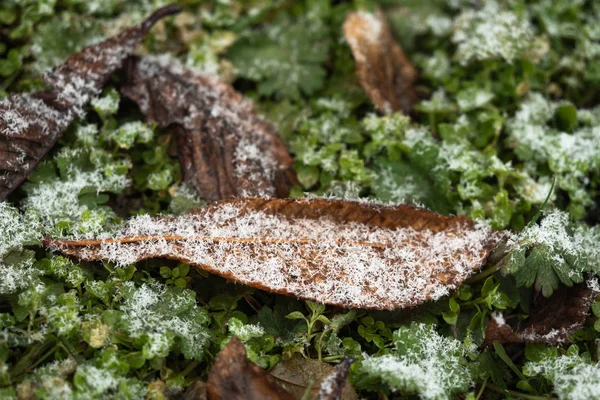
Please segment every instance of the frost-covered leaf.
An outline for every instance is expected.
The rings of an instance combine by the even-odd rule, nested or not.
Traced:
[[[279,385],[275,379],[261,368],[247,359],[245,347],[239,339],[234,336],[218,355],[208,376],[207,387],[208,398],[212,400],[245,400],[260,400],[268,398],[275,400],[294,400],[293,396]]]
[[[500,313],[493,313],[486,328],[485,341],[489,344],[496,340],[502,343],[536,343],[541,342],[551,344],[561,343],[570,340],[571,335],[582,327],[590,312],[590,308],[598,292],[594,291],[588,283],[581,283],[569,288],[561,288],[555,291],[549,299],[538,294],[535,299],[530,311],[529,316],[526,320],[512,321],[506,321],[505,316]]]
[[[557,355],[555,348],[544,349],[539,356],[539,360],[531,361],[526,363],[523,369],[524,374],[531,377],[542,376],[553,384],[553,392],[556,393],[561,400],[584,400],[600,398],[600,364],[597,362],[592,362],[588,354],[579,355],[577,346],[571,346],[565,354]]]
[[[418,394],[421,399],[433,400],[452,399],[452,393],[465,392],[471,385],[472,375],[467,357],[472,352],[471,348],[455,339],[443,336],[437,333],[433,325],[413,323],[411,325],[403,327],[394,332],[393,340],[395,348],[391,353],[380,356],[368,357],[352,368],[351,381],[360,389],[372,390],[381,388],[380,382],[387,388],[386,392],[399,391],[404,394]]]
[[[12,95],[0,101],[0,199],[4,198],[18,187],[56,142],[63,132],[74,119],[83,115],[83,107],[99,94],[105,83],[114,72],[122,66],[124,60],[129,56],[148,30],[161,18],[178,11],[177,6],[171,5],[158,10],[142,23],[104,41],[87,47],[72,56],[63,64],[55,68],[43,77],[49,88],[40,92]]]
[[[581,245],[585,242],[585,235],[576,235],[574,228],[570,225],[568,213],[559,211],[553,211],[544,217],[540,224],[530,226],[520,233],[511,237],[507,242],[508,250],[504,272],[514,276],[518,285],[528,287],[535,284],[535,289],[542,292],[545,297],[550,297],[553,291],[557,289],[561,283],[567,286],[571,286],[575,283],[583,282],[583,272],[591,269],[591,265],[594,261],[588,259],[588,250]]]
[[[350,46],[355,60],[357,74],[361,83],[367,94],[378,110],[384,113],[391,113],[395,111],[410,112],[413,105],[418,99],[414,86],[416,78],[416,71],[408,58],[393,37],[382,10],[378,10],[376,13],[362,12],[356,12],[348,14],[343,26],[345,38]]]
[[[218,202],[196,212],[178,217],[158,217],[142,216],[132,219],[120,232],[91,240],[47,240],[45,245],[85,260],[106,260],[126,265],[145,259],[157,257],[173,258],[250,286],[318,302],[352,308],[392,309],[415,306],[424,302],[441,298],[457,287],[474,271],[483,265],[488,255],[504,234],[492,231],[487,225],[475,222],[465,217],[446,217],[420,208],[407,205],[386,206],[373,203],[320,199],[302,199],[294,200],[253,198]]]
[[[209,201],[248,196],[263,196],[286,197],[297,180],[291,167],[293,162],[273,126],[255,114],[251,102],[245,99],[229,85],[215,77],[197,74],[165,56],[129,60],[127,82],[120,88],[126,95],[136,101],[149,122],[155,122],[164,127],[173,126],[177,136],[178,153],[184,180],[193,186],[201,197]]]

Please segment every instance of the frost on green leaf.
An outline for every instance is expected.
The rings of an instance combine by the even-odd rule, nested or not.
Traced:
[[[35,212],[20,213],[19,210],[11,206],[8,202],[0,201],[0,260],[10,252],[14,250],[21,250],[23,246],[39,244],[42,238],[39,219]]]
[[[413,323],[409,326],[403,327],[394,332],[393,341],[395,348],[389,354],[365,358],[357,367],[353,367],[351,379],[356,386],[363,389],[374,390],[380,387],[378,383],[382,383],[388,388],[388,392],[399,392],[403,394],[416,394],[422,399],[450,399],[453,393],[466,392],[473,382],[467,357],[473,350],[457,340],[443,336],[437,333],[434,326],[420,323]]]
[[[586,110],[578,110],[574,113],[566,110],[576,110],[567,104],[551,102],[538,93],[532,93],[520,107],[514,118],[509,121],[509,145],[514,148],[515,154],[522,160],[528,173],[532,176],[539,176],[541,171],[548,171],[557,177],[557,187],[569,194],[571,202],[570,211],[573,216],[580,218],[586,213],[581,207],[590,207],[594,202],[587,188],[600,178],[600,128],[593,112]],[[572,132],[566,132],[556,129],[556,126],[571,127]]]
[[[511,11],[502,9],[498,3],[490,0],[481,10],[467,10],[462,12],[455,21],[454,30],[452,41],[458,45],[455,56],[463,66],[472,61],[479,61],[495,59],[502,59],[510,63],[520,57],[531,45],[533,38],[533,29],[527,18],[518,15]]]
[[[531,286],[535,284],[536,290],[541,291],[545,297],[549,297],[552,293],[561,283],[567,286],[571,286],[575,283],[584,281],[583,272],[591,269],[585,247],[581,245],[591,238],[580,229],[581,233],[576,236],[567,213],[555,210],[546,215],[539,224],[529,226],[525,230],[509,239],[508,245],[511,250],[506,268],[506,272],[514,276],[519,286]]]
[[[113,130],[109,131],[106,135],[107,139],[117,144],[121,149],[129,149],[136,143],[149,143],[153,138],[154,133],[152,128],[143,122],[137,121],[125,123]]]
[[[577,346],[573,346],[567,350],[566,354],[556,355],[556,349],[548,349],[542,352],[539,359],[526,363],[523,370],[524,374],[531,377],[542,376],[553,384],[553,390],[561,400],[584,400],[600,398],[600,364],[592,362],[588,354],[579,356]]]
[[[103,119],[108,117],[114,114],[118,111],[120,98],[118,93],[115,89],[111,89],[101,97],[96,98],[91,101],[91,104],[94,109]]]
[[[145,351],[149,358],[166,355],[175,348],[179,349],[187,359],[194,359],[201,360],[210,336],[207,329],[208,317],[205,311],[196,305],[194,292],[189,290],[176,287],[167,287],[155,281],[149,281],[136,288],[133,282],[126,282],[122,289],[123,302],[119,308],[123,312],[121,323],[132,338],[140,338],[145,344]]]

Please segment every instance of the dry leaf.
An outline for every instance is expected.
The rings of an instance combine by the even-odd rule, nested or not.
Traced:
[[[350,368],[354,361],[353,359],[347,357],[335,367],[335,371],[321,382],[319,394],[316,400],[349,400],[358,399],[358,396],[350,384],[346,381],[350,370]],[[348,388],[352,388],[351,392]]]
[[[324,199],[275,199],[253,198],[218,202],[190,214],[178,217],[135,216],[116,236],[93,240],[46,240],[45,245],[85,260],[104,260],[126,265],[148,258],[163,257],[179,260],[252,287],[299,297],[308,300],[350,308],[391,309],[415,306],[430,300],[436,300],[448,294],[485,263],[487,256],[504,234],[464,217],[447,217],[409,205],[387,206],[371,203]]]
[[[247,359],[245,347],[239,339],[234,336],[219,354],[209,374],[207,384],[208,400],[261,400],[265,399],[282,400],[293,400],[294,397],[277,384],[276,380],[261,368]]]
[[[158,10],[142,23],[104,41],[87,47],[70,57],[67,61],[44,76],[44,80],[50,86],[46,91],[33,93],[14,94],[0,101],[0,199],[3,199],[21,184],[44,156],[53,146],[64,131],[75,118],[83,115],[83,107],[91,100],[98,95],[107,80],[123,63],[153,24],[163,17],[178,12],[177,5],[169,5]]]
[[[187,69],[165,56],[158,57],[132,58],[128,66],[127,79],[122,88],[123,93],[135,101],[150,122],[156,122],[163,127],[172,126],[176,134],[180,164],[184,181],[189,182],[205,200],[214,201],[239,197],[265,196],[272,197],[286,197],[297,180],[292,167],[293,161],[273,126],[256,115],[251,102],[245,99],[228,84],[212,76],[201,75]]]
[[[280,385],[286,389],[297,399],[301,399],[310,385],[309,395],[309,399],[330,400],[336,399],[336,397],[325,397],[321,396],[322,386],[325,385],[326,389],[324,392],[331,393],[332,396],[341,396],[345,400],[351,400],[358,399],[358,395],[352,386],[346,382],[347,373],[352,360],[348,358],[350,364],[344,360],[339,365],[339,370],[329,364],[320,361],[296,357],[279,363],[269,373],[276,378]],[[337,379],[338,375],[342,380]]]
[[[362,12],[354,12],[347,15],[343,27],[344,35],[351,48],[355,61],[357,74],[361,84],[367,94],[378,110],[384,113],[391,113],[397,111],[409,113],[414,103],[419,100],[414,86],[416,79],[416,70],[392,36],[390,29],[382,12],[379,9],[376,13]]]
[[[484,345],[488,345],[496,340],[502,343],[547,343],[553,345],[568,341],[573,333],[582,328],[597,293],[584,282],[569,288],[556,289],[550,298],[543,297],[540,293],[536,294],[535,302],[528,319],[524,321],[520,321],[512,326],[510,321],[505,321],[503,314],[496,314],[491,317],[486,328]]]

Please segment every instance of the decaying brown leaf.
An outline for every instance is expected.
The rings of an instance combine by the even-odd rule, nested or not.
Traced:
[[[465,217],[447,217],[409,205],[386,206],[372,203],[325,199],[277,199],[252,198],[217,202],[190,214],[178,217],[160,217],[140,216],[130,220],[122,230],[111,237],[88,240],[45,240],[47,246],[85,260],[109,260],[121,265],[127,265],[148,258],[163,257],[179,260],[253,287],[319,302],[350,308],[389,309],[410,307],[441,298],[457,287],[474,271],[483,265],[488,255],[503,235]]]
[[[357,74],[361,84],[368,96],[380,112],[387,113],[398,111],[409,113],[413,105],[418,99],[417,93],[414,87],[417,75],[413,66],[393,37],[384,15],[380,9],[376,13],[362,12],[355,12],[348,14],[343,26],[344,35],[351,48],[355,61]]]
[[[219,354],[209,374],[207,384],[208,400],[261,400],[265,399],[280,400],[294,400],[293,396],[280,386],[273,377],[268,374],[261,368],[247,359],[245,346],[235,336]]]
[[[569,341],[572,334],[581,329],[589,313],[597,293],[584,282],[569,288],[556,289],[550,298],[543,297],[540,293],[536,294],[533,307],[531,308],[530,317],[526,320],[513,323],[509,320],[505,320],[504,316],[500,314],[492,315],[486,328],[484,345],[489,345],[495,340],[501,343],[542,343],[555,344]]]
[[[347,381],[348,373],[349,375],[350,368],[354,361],[353,359],[346,357],[341,363],[336,366],[335,371],[323,380],[320,385],[320,388],[317,400],[349,400],[358,399],[358,396],[352,387]],[[347,388],[352,388],[352,391],[347,390]]]
[[[142,23],[104,41],[87,47],[80,52],[73,55],[64,63],[45,75],[44,79],[50,88],[42,92],[11,95],[0,101],[0,200],[4,198],[18,187],[56,142],[62,133],[75,118],[83,115],[83,107],[92,99],[99,94],[106,81],[123,63],[153,24],[163,17],[178,12],[177,5],[169,5],[158,10]]]
[[[340,363],[337,368],[321,361],[302,358],[292,358],[276,365],[269,373],[276,378],[280,385],[290,392],[294,397],[298,399],[302,398],[306,391],[309,390],[309,398],[323,400],[332,400],[338,398],[342,398],[345,400],[358,400],[358,395],[354,389],[346,380],[347,374],[352,361],[351,359],[345,360]]]
[[[245,99],[228,84],[215,77],[198,74],[185,68],[175,61],[164,57],[131,58],[127,70],[127,79],[121,90],[138,104],[148,121],[155,122],[164,127],[171,126],[176,134],[180,164],[184,180],[194,186],[200,196],[209,201],[252,196],[286,197],[292,187],[297,181],[292,166],[293,161],[273,126],[255,114],[252,103]]]

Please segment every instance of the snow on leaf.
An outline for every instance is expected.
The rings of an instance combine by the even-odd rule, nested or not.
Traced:
[[[161,126],[174,126],[177,137],[178,153],[184,180],[194,186],[200,196],[209,201],[248,196],[264,196],[285,197],[297,180],[291,166],[293,161],[273,126],[255,115],[251,102],[245,99],[229,85],[215,77],[195,73],[166,56],[130,59],[127,82],[120,88],[127,96],[136,101],[149,122],[156,122]]]
[[[408,205],[386,206],[373,203],[323,199],[276,199],[253,198],[218,202],[190,214],[177,217],[161,217],[139,216],[129,221],[122,230],[113,235],[108,234],[92,240],[60,240],[46,239],[45,245],[85,260],[109,260],[122,266],[153,257],[173,258],[247,285],[308,300],[351,308],[390,309],[416,306],[430,300],[436,300],[448,294],[485,263],[488,255],[505,234],[464,217],[447,217]]]
[[[346,18],[343,27],[345,37],[352,51],[356,65],[356,69],[360,82],[367,94],[378,110],[384,113],[391,113],[395,111],[400,111],[407,113],[411,110],[414,103],[418,100],[414,85],[416,78],[416,71],[411,63],[393,37],[383,14],[380,9],[377,13],[359,12],[350,13]]]
[[[591,306],[598,293],[590,288],[587,283],[579,283],[570,288],[561,288],[555,291],[548,300],[538,294],[535,299],[528,320],[518,321],[514,326],[508,323],[502,314],[493,314],[486,328],[485,341],[488,345],[496,340],[502,343],[536,343],[541,342],[551,344],[561,343],[569,340],[571,335],[582,327],[590,311]]]
[[[212,400],[223,399],[246,399],[250,400],[257,399],[291,400],[295,398],[280,386],[273,377],[268,374],[261,368],[247,359],[245,347],[239,339],[234,336],[218,355],[208,376],[207,387],[208,398]]]
[[[131,53],[151,26],[161,18],[179,11],[175,4],[158,10],[142,23],[104,41],[87,47],[80,52],[73,55],[63,64],[46,74],[43,78],[50,88],[42,92],[15,94],[0,100],[0,199],[4,198],[18,187],[55,143],[72,121],[84,115],[83,107],[100,94],[102,88],[111,75],[122,66],[123,62]]]
[[[583,272],[590,269],[590,264],[593,260],[588,260],[588,251],[581,245],[585,243],[584,234],[577,236],[569,222],[569,218],[567,213],[555,210],[547,214],[539,224],[528,227],[518,235],[514,235],[507,241],[508,251],[504,272],[514,276],[519,286],[531,286],[535,284],[536,291],[541,291],[545,297],[549,297],[559,286],[560,281],[567,286],[584,281]]]
[[[443,336],[437,333],[434,326],[420,323],[414,323],[403,327],[394,332],[394,338],[395,350],[390,354],[365,358],[352,373],[352,381],[359,389],[380,390],[380,382],[386,385],[393,393],[399,391],[403,394],[418,394],[420,399],[433,400],[443,400],[452,398],[453,393],[466,391],[472,384],[472,374],[465,356],[472,352],[471,348],[455,339]]]

